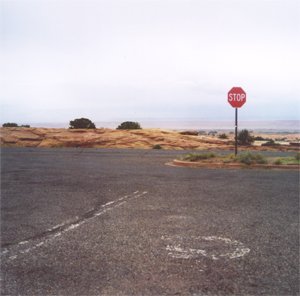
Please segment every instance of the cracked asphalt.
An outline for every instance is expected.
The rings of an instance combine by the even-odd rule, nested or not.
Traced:
[[[1,295],[299,295],[299,171],[184,168],[164,165],[179,155],[185,155],[191,151],[120,149],[82,149],[8,148],[2,147],[1,155]],[[263,152],[267,156],[283,156],[296,154],[285,152]]]

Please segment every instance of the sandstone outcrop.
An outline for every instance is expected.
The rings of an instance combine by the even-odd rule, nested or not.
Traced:
[[[23,128],[19,127],[7,128],[0,128],[1,136],[1,146],[24,147],[52,147],[103,148],[131,148],[152,149],[155,145],[159,145],[164,149],[191,150],[234,150],[234,145],[229,145],[229,140],[215,139],[209,136],[197,135],[192,131],[188,134],[172,130],[154,129],[128,130],[102,129],[72,129],[72,130],[52,128]],[[275,148],[255,146],[239,146],[238,150],[260,150],[264,151],[272,149],[277,150],[283,150],[298,151],[299,147],[287,147],[287,146]]]

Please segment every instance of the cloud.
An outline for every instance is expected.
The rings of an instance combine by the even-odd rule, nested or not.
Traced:
[[[65,121],[82,112],[87,117],[99,117],[99,121],[113,118],[142,117],[162,119],[167,118],[230,118],[231,108],[227,102],[227,92],[234,86],[240,86],[247,92],[247,103],[242,107],[249,112],[248,117],[256,117],[258,109],[266,108],[268,112],[259,111],[260,117],[297,119],[299,115],[299,83],[299,2],[295,1],[126,1],[24,1],[2,1],[1,20],[2,63],[1,94],[2,121],[32,120]]]

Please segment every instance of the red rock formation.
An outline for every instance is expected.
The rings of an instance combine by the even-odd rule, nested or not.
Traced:
[[[48,128],[23,128],[19,127],[11,128],[2,128],[0,129],[1,135],[1,146],[30,147],[82,147],[89,148],[93,147],[106,148],[134,148],[151,149],[157,144],[166,149],[191,150],[234,150],[234,145],[229,145],[229,140],[214,139],[208,136],[184,135],[180,132],[169,130],[153,129],[131,130],[97,129],[72,129],[72,130]],[[265,150],[269,149],[298,151],[299,147],[296,146],[292,147],[287,146],[275,148],[255,146],[239,146],[238,150]]]

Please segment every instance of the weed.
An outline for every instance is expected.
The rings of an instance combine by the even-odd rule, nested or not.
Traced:
[[[56,144],[55,147],[56,148],[62,148],[64,147],[60,144]]]
[[[187,160],[194,162],[200,159],[208,159],[212,157],[214,157],[217,155],[213,152],[209,153],[201,153],[203,154],[195,153],[191,153],[187,155],[182,159]]]
[[[209,159],[210,158],[210,154],[208,153],[201,153],[203,154],[198,154],[198,158],[201,159]]]
[[[300,152],[297,152],[295,155],[295,158],[298,162],[300,159]]]
[[[164,149],[160,146],[162,145],[157,144],[152,148],[155,149]]]
[[[279,157],[275,159],[274,164],[279,165],[283,164],[282,163],[282,159]]]
[[[241,154],[241,156],[239,158],[240,162],[247,165],[251,165],[255,160],[256,158],[254,154],[252,154],[249,150],[248,152]]]
[[[211,152],[208,154],[209,158],[213,158],[218,156],[217,155],[215,152]]]
[[[260,153],[257,153],[255,157],[256,162],[260,164],[267,164],[268,162],[266,158]]]

